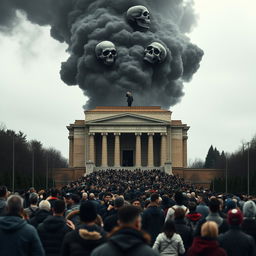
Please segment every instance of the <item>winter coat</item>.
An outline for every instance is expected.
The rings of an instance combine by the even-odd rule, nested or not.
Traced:
[[[35,213],[35,216],[30,219],[29,222],[32,225],[36,228],[37,228],[39,224],[43,222],[47,217],[51,215],[51,213],[50,212],[46,210],[41,209],[39,210]]]
[[[219,237],[220,246],[226,250],[228,256],[255,256],[255,246],[254,239],[250,236],[244,233],[240,228],[240,227],[235,226],[231,226],[229,232],[228,230],[225,234],[221,234]]]
[[[168,238],[165,233],[160,233],[157,237],[155,242],[153,246],[153,249],[158,252],[159,252],[161,256],[177,256],[180,254],[184,254],[185,252],[185,250],[182,239],[180,235],[175,233],[173,235],[171,238]]]
[[[195,212],[193,213],[189,213],[186,215],[186,219],[185,219],[188,225],[189,226],[194,230],[196,226],[196,225],[201,218],[203,216],[199,213]]]
[[[107,232],[111,232],[113,228],[114,228],[119,225],[118,224],[117,222],[118,220],[118,212],[119,211],[115,210],[115,213],[110,216],[107,217],[104,221],[104,230]]]
[[[241,224],[242,231],[243,231],[247,234],[252,236],[254,238],[255,244],[256,242],[256,220],[251,218],[245,218],[243,221],[242,226]]]
[[[217,241],[215,240],[199,237],[195,237],[197,238],[194,238],[191,248],[189,248],[187,255],[190,256],[227,256],[227,255],[224,249],[220,247]]]
[[[130,228],[117,228],[117,231],[113,233],[108,242],[105,243],[97,248],[92,252],[91,256],[147,256],[155,256],[160,255],[152,249],[148,244],[149,240],[148,241],[147,235],[140,231]]]
[[[184,219],[180,220],[176,220],[174,221],[176,232],[177,233],[180,235],[183,241],[184,246],[186,251],[191,246],[193,239],[193,229],[189,226],[187,224]]]
[[[79,229],[72,231],[67,234],[66,235],[63,242],[61,250],[61,255],[64,256],[87,256],[91,255],[92,250],[100,245],[105,242],[105,233],[103,229],[96,225],[90,226],[83,224],[79,226]]]
[[[45,256],[44,251],[36,229],[20,217],[16,216],[4,216],[0,218],[0,255],[3,256]]]
[[[0,199],[0,216],[1,216],[5,215],[6,211],[6,204],[7,206],[6,200],[5,200],[1,198]]]
[[[151,245],[153,245],[158,234],[161,232],[163,224],[165,219],[163,210],[160,208],[156,206],[150,206],[143,212],[142,217],[142,230],[143,230],[150,234],[151,238]]]
[[[65,236],[67,232],[71,231],[71,230],[66,224],[64,217],[58,216],[48,216],[38,227],[38,232],[44,248],[45,250],[46,256],[59,256],[60,254],[61,247],[64,237]]]

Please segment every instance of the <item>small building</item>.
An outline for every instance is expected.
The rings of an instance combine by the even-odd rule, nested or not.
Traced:
[[[187,132],[190,127],[178,120],[171,120],[172,111],[161,109],[161,107],[155,107],[149,106],[147,107],[97,107],[94,109],[85,111],[85,120],[76,120],[74,124],[67,126],[69,133],[69,167],[72,168],[86,169],[86,174],[96,170],[110,168],[134,168],[146,169],[159,168],[169,173],[172,173],[172,168],[187,168]]]

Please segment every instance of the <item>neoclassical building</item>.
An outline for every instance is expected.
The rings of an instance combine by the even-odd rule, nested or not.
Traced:
[[[85,168],[87,174],[92,171],[111,167],[114,168],[155,168],[155,167],[163,169],[167,172],[172,173],[172,167],[176,167],[187,168],[187,132],[189,128],[186,124],[182,124],[181,120],[172,120],[171,116],[172,112],[167,110],[161,109],[161,107],[97,107],[94,109],[85,111],[85,120],[76,120],[74,124],[71,124],[67,127],[69,131],[69,168]]]

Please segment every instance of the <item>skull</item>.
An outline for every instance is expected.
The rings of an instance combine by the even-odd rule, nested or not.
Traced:
[[[95,53],[97,58],[103,62],[104,64],[109,66],[114,64],[115,60],[117,56],[117,51],[115,46],[112,42],[108,41],[103,41],[98,44],[97,45],[95,49]]]
[[[163,45],[157,42],[153,42],[146,48],[144,54],[145,52],[144,60],[150,63],[151,64],[161,63],[164,62],[167,56],[167,51]]]
[[[138,27],[144,30],[148,30],[150,26],[150,17],[148,9],[144,6],[140,5],[136,6],[134,6],[128,9],[127,14],[127,19],[133,26],[133,24]]]

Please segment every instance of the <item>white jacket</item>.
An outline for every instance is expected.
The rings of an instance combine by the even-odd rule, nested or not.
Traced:
[[[174,234],[171,239],[166,237],[165,233],[160,233],[157,237],[155,243],[154,242],[153,249],[158,252],[159,252],[161,256],[177,256],[180,254],[186,253],[185,252],[185,250],[182,239],[180,235],[175,233]]]

